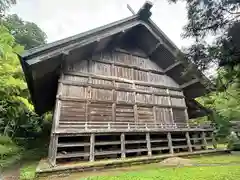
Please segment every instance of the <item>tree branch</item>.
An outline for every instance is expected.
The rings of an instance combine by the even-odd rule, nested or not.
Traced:
[[[236,15],[240,15],[240,12],[232,12],[227,9],[226,9],[223,7],[221,7],[222,10],[228,12],[229,14]]]

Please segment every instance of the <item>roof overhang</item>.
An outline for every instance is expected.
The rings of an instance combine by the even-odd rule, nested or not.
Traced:
[[[23,55],[19,56],[31,95],[32,100],[35,107],[36,112],[40,114],[53,109],[56,96],[58,79],[60,74],[61,68],[65,61],[72,62],[89,57],[93,54],[101,51],[108,47],[116,45],[116,42],[127,41],[130,39],[152,59],[162,67],[167,75],[173,78],[182,88],[187,99],[192,99],[196,97],[201,96],[206,93],[206,89],[200,78],[204,76],[200,73],[185,78],[181,75],[184,70],[184,66],[183,63],[176,61],[179,50],[155,24],[148,18],[150,17],[149,10],[152,7],[147,3],[139,11],[137,14],[119,21],[76,35],[56,42],[52,43],[28,50]]]

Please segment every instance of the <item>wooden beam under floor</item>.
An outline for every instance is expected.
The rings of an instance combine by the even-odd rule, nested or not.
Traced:
[[[90,137],[90,155],[89,160],[92,161],[90,162],[95,161],[95,134],[91,134]]]
[[[188,148],[189,152],[190,152],[194,151],[192,150],[192,146],[190,138],[189,132],[186,132],[185,134],[187,141]]]
[[[126,156],[125,143],[125,134],[123,133],[121,133],[121,138],[120,136],[121,142],[121,158],[125,158]]]
[[[148,151],[148,156],[152,156],[151,143],[150,137],[150,133],[148,131],[146,134],[147,147]]]
[[[170,154],[173,154],[174,152],[173,148],[172,141],[171,133],[169,132],[167,133],[168,145]]]

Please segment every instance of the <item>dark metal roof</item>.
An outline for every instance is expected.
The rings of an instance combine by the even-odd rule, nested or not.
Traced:
[[[132,41],[134,41],[137,46],[148,54],[150,58],[159,63],[160,66],[166,69],[170,66],[176,63],[176,57],[179,50],[169,39],[156,25],[153,21],[149,19],[150,15],[149,10],[151,7],[147,1],[136,15],[112,23],[89,31],[42,46],[28,50],[23,54],[19,56],[31,95],[32,100],[35,107],[36,112],[40,114],[53,109],[56,96],[57,86],[61,66],[66,59],[64,54],[68,54],[67,61],[73,61],[77,59],[89,57],[93,52],[101,51],[105,48],[110,46],[120,39],[129,39],[130,36]],[[196,81],[191,81],[179,78],[181,76],[182,68],[182,64],[179,63],[166,73],[175,80],[179,84],[183,86],[184,93],[187,99],[192,99],[205,93],[205,88],[199,79],[199,74],[193,75],[192,79]]]

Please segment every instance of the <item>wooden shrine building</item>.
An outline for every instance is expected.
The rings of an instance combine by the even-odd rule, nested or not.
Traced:
[[[193,100],[207,92],[203,84],[204,76],[199,73],[183,78],[182,73],[185,69],[184,64],[176,59],[179,50],[157,26],[150,18],[152,4],[147,1],[136,14],[121,20],[59,41],[31,49],[20,56],[22,66],[36,111],[40,114],[53,110],[53,120],[49,152],[49,162],[54,166],[63,160],[92,161],[108,158],[123,158],[142,155],[149,156],[162,153],[172,153],[186,151],[192,152],[201,149],[207,149],[208,144],[212,141],[212,130],[211,126],[197,127],[188,125],[188,119],[202,115],[201,106]]]

